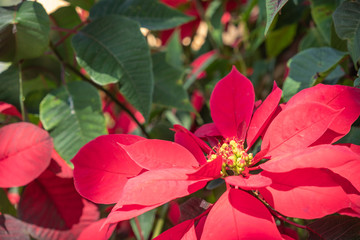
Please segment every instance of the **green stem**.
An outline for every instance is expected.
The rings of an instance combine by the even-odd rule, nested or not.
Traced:
[[[169,205],[170,204],[164,204],[160,209],[160,216],[156,223],[151,239],[153,239],[161,234],[162,229],[165,222],[165,219],[166,215]]]
[[[24,100],[25,100],[23,92],[22,75],[22,68],[21,66],[22,62],[19,62],[18,67],[19,65],[19,96],[20,106],[22,118],[23,121],[27,121],[27,119],[24,104]]]

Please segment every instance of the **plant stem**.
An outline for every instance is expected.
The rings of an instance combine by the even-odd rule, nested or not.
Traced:
[[[78,25],[76,26],[72,29],[67,30],[68,33],[57,42],[53,45],[56,47],[63,43],[67,38],[73,34],[76,34],[78,29],[85,25],[85,24],[89,23],[89,20],[82,22]],[[56,29],[59,30],[59,29],[60,28]],[[63,28],[62,30],[64,30]]]
[[[113,95],[110,91],[106,89],[102,86],[97,84],[90,79],[84,75],[77,69],[69,63],[65,62],[59,53],[54,46],[50,45],[54,53],[58,59],[65,67],[69,69],[85,81],[89,83],[93,86],[99,90],[103,92],[113,101],[124,111],[128,114],[139,127],[144,135],[148,138],[150,138],[150,136],[147,132],[145,128],[137,119],[132,112]]]
[[[151,240],[152,239],[156,237],[161,233],[163,226],[165,222],[165,218],[169,205],[168,203],[161,206],[160,211],[160,216],[156,223],[152,236]]]
[[[22,118],[23,121],[27,121],[26,112],[25,114],[24,99],[23,91],[22,80],[22,68],[21,66],[22,62],[21,60],[18,64],[19,70],[19,96],[20,106]]]
[[[140,223],[138,217],[135,217],[134,219],[136,224],[137,230],[138,228],[139,235],[141,240],[144,240],[144,238]]]

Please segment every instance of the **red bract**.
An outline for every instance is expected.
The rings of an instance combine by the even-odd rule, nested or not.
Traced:
[[[275,85],[272,92],[254,112],[255,93],[250,81],[234,68],[230,74],[223,78],[215,87],[210,100],[211,115],[215,123],[205,125],[197,131],[197,136],[182,127],[174,126],[176,143],[159,140],[150,140],[124,135],[100,137],[84,147],[73,160],[75,168],[74,176],[77,183],[84,182],[84,185],[77,184],[78,190],[85,198],[93,199],[100,191],[103,197],[99,203],[117,202],[107,219],[108,224],[131,218],[163,204],[173,199],[188,195],[202,188],[209,181],[220,177],[224,178],[230,188],[214,205],[207,216],[200,220],[195,231],[199,239],[219,239],[221,232],[221,238],[232,239],[248,234],[250,238],[255,236],[253,227],[256,226],[256,236],[281,238],[270,213],[257,198],[268,203],[277,211],[287,216],[307,219],[318,218],[337,212],[354,216],[360,216],[360,183],[356,173],[360,171],[360,155],[352,151],[358,147],[339,146],[329,144],[348,133],[352,123],[360,116],[360,90],[352,87],[319,85],[303,91],[298,94],[284,106],[278,107],[282,91]],[[254,156],[248,151],[262,135],[261,151]],[[83,167],[90,158],[91,171],[96,171],[95,182],[90,179],[91,174]],[[192,225],[181,224],[178,231],[194,234]],[[120,185],[106,176],[110,174],[125,178]],[[227,223],[241,222],[241,224],[228,225],[224,234],[224,225],[216,224],[220,219]],[[231,189],[234,187],[252,192],[253,196],[240,190]],[[198,137],[208,139],[212,148]],[[339,91],[346,97],[342,98],[334,92]],[[125,142],[124,138],[132,138],[133,142]],[[113,153],[119,152],[123,158],[119,157]],[[108,164],[117,168],[108,169]],[[300,96],[308,96],[304,101]]]
[[[10,124],[0,129],[0,187],[9,187],[22,186],[27,184],[39,176],[48,166],[50,162],[53,145],[52,139],[46,131],[30,123],[20,122],[22,123],[16,123]]]
[[[74,188],[73,179],[69,178],[61,178],[57,176],[50,170],[45,170],[39,177],[26,186],[22,194],[18,209],[19,219],[15,219],[5,215],[4,225],[12,227],[9,229],[4,229],[0,228],[0,239],[18,239],[28,239],[30,235],[37,239],[77,239],[82,230],[99,218],[99,212],[96,205],[81,197]],[[20,236],[27,234],[27,238]]]

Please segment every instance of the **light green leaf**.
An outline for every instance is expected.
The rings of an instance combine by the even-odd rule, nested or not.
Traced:
[[[155,220],[156,210],[158,209],[154,209],[140,215],[137,217],[141,230],[143,238],[144,239],[149,239],[150,234]],[[133,232],[134,230],[135,235],[138,240],[142,239],[140,236],[138,228],[135,219],[131,219],[130,222]]]
[[[165,53],[160,52],[152,56],[153,62],[153,69],[155,81],[154,95],[153,102],[165,106],[175,108],[188,111],[192,111],[193,109],[190,103],[187,93],[182,85],[181,77],[183,73],[178,69],[173,67],[166,62],[166,57]]]
[[[267,20],[264,34],[266,35],[274,19],[277,14],[281,9],[288,1],[289,0],[266,0],[266,4]]]
[[[180,36],[179,31],[175,31],[172,35],[167,44],[166,59],[167,62],[173,66],[177,68],[182,69],[183,67],[183,51],[182,46],[180,42]]]
[[[122,93],[131,104],[140,111],[145,118],[148,117],[152,100],[153,82],[152,64],[148,45],[144,37],[141,33],[138,24],[134,21],[124,17],[112,15],[107,17],[96,19],[75,35],[72,42],[77,55],[77,59],[80,66],[84,68],[95,82],[102,85],[119,82]]]
[[[67,85],[50,92],[42,101],[40,105],[40,118],[44,127],[50,134],[53,139],[54,145],[56,150],[67,162],[71,167],[72,165],[71,160],[81,147],[91,140],[99,136],[107,133],[105,125],[105,119],[102,113],[101,103],[99,94],[95,88],[86,82],[72,82]]]
[[[335,11],[333,15],[334,24],[337,35],[342,39],[346,39],[348,42],[348,49],[353,60],[355,64],[360,60],[360,1],[344,1]]]
[[[34,58],[43,54],[47,48],[49,41],[50,23],[48,15],[42,5],[36,2],[30,1],[25,1],[20,6],[17,11],[13,11],[2,8],[0,8],[0,61],[18,61],[22,59]]]
[[[18,65],[10,65],[0,64],[1,68],[0,73],[0,101],[3,101],[11,104],[20,109],[19,92],[19,70],[17,66]]]
[[[290,24],[292,25],[287,25],[279,29],[274,30],[269,32],[267,36],[265,44],[266,44],[266,51],[268,56],[271,57],[275,57],[279,55],[282,51],[292,43],[296,34],[297,25],[295,24]]]
[[[314,20],[320,32],[328,44],[330,44],[331,34],[332,14],[335,10],[337,6],[337,0],[311,0],[311,13]]]
[[[344,73],[340,69],[338,65],[341,60],[348,54],[328,47],[322,47],[320,48],[313,48],[307,49],[299,53],[292,58],[288,62],[288,66],[290,70],[289,74],[284,83],[283,90],[283,96],[287,102],[294,94],[295,94],[301,90],[312,86],[323,81],[325,78],[330,79],[341,77]]]
[[[161,30],[173,28],[180,25],[192,20],[192,18],[186,15],[181,12],[171,8],[154,0],[103,0],[98,3],[91,9],[90,16],[92,19],[107,16],[113,14],[127,17],[140,23],[141,26],[147,28],[151,30]]]

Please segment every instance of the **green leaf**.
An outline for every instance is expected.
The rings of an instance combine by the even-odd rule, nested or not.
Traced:
[[[64,0],[70,3],[71,5],[80,7],[81,8],[85,10],[89,11],[92,6],[93,6],[95,1],[93,0]]]
[[[266,51],[268,56],[271,57],[275,57],[279,55],[282,51],[292,43],[296,34],[297,25],[295,24],[290,24],[292,25],[287,25],[279,29],[274,30],[269,32],[266,39]]]
[[[209,19],[211,31],[209,31],[209,33],[215,41],[218,46],[222,46],[222,42],[223,24],[221,23],[221,19],[224,13],[224,8],[222,2],[222,1],[217,0],[211,2],[208,7],[205,14],[206,18]]]
[[[95,82],[102,85],[119,82],[121,87],[121,92],[133,106],[139,110],[147,120],[149,113],[152,100],[153,86],[153,80],[152,65],[149,47],[136,22],[124,17],[116,16],[112,15],[107,17],[97,19],[89,24],[75,35],[72,42],[77,55],[77,60],[80,66],[84,68]]]
[[[320,32],[328,44],[330,44],[331,34],[332,15],[335,10],[337,6],[337,0],[311,0],[311,13],[314,20]]]
[[[327,216],[317,220],[306,226],[310,229],[309,234],[309,240],[327,239],[336,239],[340,240],[351,239],[360,239],[360,231],[359,233],[360,225],[360,220],[359,218],[341,215],[330,215],[332,216]]]
[[[281,9],[288,1],[289,0],[266,0],[266,4],[267,20],[264,34],[266,35],[274,19],[277,14]]]
[[[358,145],[360,145],[360,127],[351,127],[351,129],[347,135],[346,135],[337,142],[338,143],[350,143]]]
[[[173,66],[177,68],[182,69],[183,67],[183,51],[182,46],[180,42],[180,36],[179,31],[175,31],[172,35],[167,44],[166,57],[166,61]]]
[[[348,49],[353,60],[355,64],[360,60],[360,1],[353,1],[349,2],[345,0],[335,11],[333,14],[334,25],[337,34],[340,38],[348,41]]]
[[[143,238],[140,237],[139,231],[135,219],[131,219],[130,222],[133,232],[134,230],[135,235],[138,240],[143,239],[149,239],[150,234],[155,220],[156,210],[158,209],[154,209],[140,215],[137,217],[141,230]]]
[[[107,133],[105,125],[105,119],[102,113],[100,97],[99,94],[95,88],[86,82],[70,82],[67,86],[63,86],[49,93],[42,101],[40,105],[40,118],[44,127],[50,134],[53,139],[55,148],[60,155],[64,158],[71,167],[72,165],[71,160],[81,147],[91,140],[99,136]]]
[[[153,64],[153,69],[155,82],[154,95],[153,102],[167,107],[170,107],[188,111],[193,111],[192,107],[189,100],[188,95],[183,86],[181,79],[183,72],[173,67],[166,62],[166,57],[165,53],[160,52],[155,54],[152,56]]]
[[[0,188],[0,212],[1,214],[5,214],[5,213],[9,214],[13,216],[16,216],[17,214],[16,210],[12,204],[10,202],[4,189]]]
[[[63,7],[58,9],[51,14],[52,23],[57,27],[65,29],[72,29],[82,23],[78,14],[73,6]],[[56,31],[51,31],[51,35],[50,35],[52,43],[56,44],[62,41],[60,45],[59,43],[56,47],[57,50],[64,60],[68,62],[73,62],[74,55],[74,51],[71,44],[71,36],[63,40],[64,37],[70,33],[66,32]]]
[[[328,45],[325,40],[321,33],[319,32],[318,28],[314,27],[311,27],[308,31],[306,35],[302,38],[301,43],[300,41],[299,51],[302,51],[309,48],[314,48],[326,46]]]
[[[147,28],[151,30],[161,30],[173,28],[180,25],[192,20],[192,18],[186,15],[181,12],[171,8],[154,0],[103,0],[98,3],[91,9],[90,16],[92,19],[107,16],[111,14],[125,16],[140,23],[141,26]]]
[[[299,53],[289,60],[287,65],[290,69],[289,75],[286,79],[284,83],[283,90],[283,96],[285,100],[289,100],[292,96],[301,90],[312,86],[323,81],[327,76],[327,79],[332,79],[340,77],[344,74],[340,69],[336,70],[340,61],[345,57],[346,57],[347,53],[343,52],[327,47],[322,47],[320,48],[311,48],[303,51]],[[329,74],[334,70],[335,75],[329,76]]]
[[[13,11],[2,8],[0,8],[0,61],[18,61],[22,59],[34,58],[43,54],[47,48],[49,41],[50,23],[48,15],[42,5],[36,2],[30,1],[25,1],[20,6],[17,11]]]
[[[15,106],[19,109],[20,109],[19,91],[19,70],[17,66],[18,65],[9,65],[1,64],[0,67],[4,70],[0,70],[0,101],[3,101],[11,104]]]

